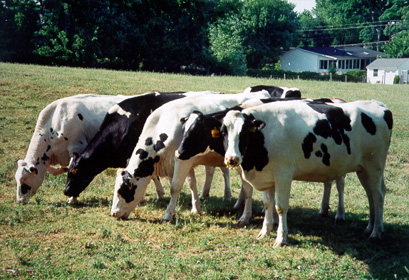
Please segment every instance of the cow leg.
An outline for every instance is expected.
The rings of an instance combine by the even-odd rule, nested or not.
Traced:
[[[225,167],[220,167],[221,171],[222,171],[225,185],[224,194],[223,202],[229,202],[231,199],[231,191],[230,184],[229,169]]]
[[[252,195],[253,189],[251,185],[249,183],[242,179],[242,184],[241,193],[243,193],[244,201],[244,208],[243,213],[239,220],[238,225],[240,226],[244,226],[249,224],[249,220],[251,219],[252,215]]]
[[[192,205],[192,209],[191,212],[195,214],[200,214],[201,209],[201,205],[197,190],[197,183],[193,167],[189,172],[187,177],[186,180],[191,190]]]
[[[330,208],[329,203],[332,184],[333,181],[329,181],[324,183],[324,191],[321,206],[321,208],[319,212],[319,216],[322,217],[326,217],[328,216],[328,212]]]
[[[212,180],[214,175],[215,169],[215,167],[209,166],[205,166],[205,170],[206,174],[205,181],[200,197],[202,200],[209,197],[209,194]]]
[[[264,220],[263,222],[263,226],[260,232],[257,237],[259,239],[263,238],[269,235],[272,230],[274,221],[273,213],[274,203],[274,188],[270,189],[262,192],[263,202],[264,202],[265,214]]]
[[[237,168],[236,170],[237,170],[241,178],[242,182],[242,186],[240,192],[240,193],[236,202],[233,208],[233,209],[237,210],[243,207],[244,207],[245,201],[245,197],[243,187],[243,183],[242,172],[241,168]]]
[[[158,176],[153,176],[153,178],[152,179],[155,185],[156,190],[157,194],[157,200],[162,200],[164,195],[164,190],[162,185]]]
[[[287,245],[288,230],[287,223],[287,214],[289,207],[289,202],[291,186],[291,179],[283,178],[276,176],[275,184],[276,190],[275,196],[276,202],[276,208],[279,218],[279,223],[277,231],[277,236],[273,247],[282,247],[283,245]]]
[[[365,190],[367,194],[370,208],[370,216],[368,225],[364,233],[371,233],[369,239],[372,240],[381,240],[381,233],[383,230],[383,209],[384,199],[386,191],[386,187],[384,181],[382,173],[378,171],[373,172],[369,172],[366,170],[357,173],[359,179]]]
[[[170,194],[171,198],[165,213],[161,221],[171,221],[175,213],[176,206],[178,197],[181,191],[184,182],[187,176],[191,170],[192,164],[187,161],[183,161],[176,159],[175,160],[174,174],[170,188]],[[196,183],[195,179],[193,183]],[[192,185],[191,188],[192,190]]]
[[[336,179],[336,185],[338,193],[338,203],[337,212],[335,218],[335,222],[337,223],[341,223],[345,222],[345,218],[344,199],[344,193],[345,179],[345,175],[343,175]]]

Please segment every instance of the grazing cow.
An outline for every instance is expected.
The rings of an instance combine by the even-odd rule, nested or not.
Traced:
[[[163,176],[172,177],[171,190],[171,198],[165,214],[162,220],[167,221],[172,220],[175,210],[177,198],[182,188],[185,179],[189,174],[190,180],[190,187],[192,191],[192,212],[199,212],[200,206],[200,201],[197,195],[196,184],[194,177],[194,169],[174,169],[175,152],[179,145],[183,135],[182,125],[180,121],[181,118],[188,115],[195,110],[199,110],[208,113],[222,110],[241,103],[248,99],[255,98],[270,97],[266,92],[258,92],[260,93],[197,96],[189,97],[171,102],[162,106],[153,112],[147,119],[141,134],[127,166],[126,169],[119,173],[116,181],[111,213],[113,217],[122,218],[126,218],[143,198],[148,183],[153,176]],[[209,154],[205,161],[198,164],[214,166],[213,161],[220,161],[220,155],[215,154]]]
[[[47,171],[56,176],[65,172],[72,156],[76,152],[81,152],[96,133],[106,113],[110,107],[126,98],[126,96],[102,96],[87,94],[63,98],[55,101],[46,106],[40,113],[37,122],[25,159],[18,161],[18,168],[15,175],[17,183],[17,201],[22,202],[27,202],[31,196],[35,194],[42,183]],[[62,166],[57,169],[57,165]]]
[[[297,88],[293,88],[281,87],[273,86],[259,85],[257,86],[249,87],[245,89],[245,93],[262,91],[263,90],[267,91],[270,95],[271,97],[288,98],[301,98],[301,93],[299,89]]]
[[[272,102],[283,102],[295,99],[269,98],[267,99],[254,99],[247,101],[240,105],[226,110],[222,112],[217,112],[212,114],[204,115],[201,112],[195,111],[188,117],[181,120],[184,124],[184,134],[180,145],[176,153],[176,157],[180,160],[198,160],[207,153],[213,151],[218,153],[224,157],[225,151],[223,143],[223,137],[220,137],[220,131],[222,124],[222,120],[228,111],[235,110],[240,110]],[[247,184],[243,184],[242,190],[236,203],[235,208],[239,208],[244,203],[244,209],[243,214],[239,220],[239,224],[244,225],[248,224],[251,214],[252,208],[251,204],[252,196],[252,187]],[[339,199],[338,207],[335,219],[336,222],[341,222],[345,219],[343,199],[344,181],[344,176],[341,176],[336,183]],[[330,193],[332,181],[324,183],[324,193],[320,212],[320,216],[328,216]],[[313,102],[339,103],[342,101],[329,99],[320,99]],[[300,102],[308,102],[313,101],[310,99],[305,99]],[[220,161],[219,165],[225,164]]]
[[[200,92],[148,93],[128,98],[110,108],[103,121],[99,130],[87,146],[80,154],[74,153],[72,162],[69,167],[67,179],[64,192],[65,195],[76,198],[88,186],[95,176],[110,167],[115,168],[122,167],[126,167],[127,160],[131,157],[132,151],[140,135],[146,119],[153,111],[167,102],[194,95],[215,94],[215,92]],[[159,200],[163,197],[164,192],[159,180],[153,177]],[[207,172],[209,176],[213,176],[214,168],[210,168]],[[211,177],[206,183],[211,184]],[[226,188],[229,193],[230,191],[228,184]]]
[[[290,189],[292,180],[324,182],[332,180],[350,172],[356,173],[368,196],[370,212],[369,222],[365,232],[370,234],[370,239],[380,239],[383,226],[383,207],[386,188],[384,181],[384,171],[392,130],[392,113],[379,101],[359,101],[341,104],[333,104],[291,101],[280,103],[271,103],[241,111],[229,111],[224,118],[221,135],[225,135],[226,154],[224,159],[227,166],[236,167],[240,165],[245,179],[256,189],[263,192],[263,200],[266,211],[262,229],[257,237],[261,238],[271,233],[273,222],[273,206],[275,197],[275,207],[279,216],[279,224],[274,247],[287,244],[287,213],[289,205]]]

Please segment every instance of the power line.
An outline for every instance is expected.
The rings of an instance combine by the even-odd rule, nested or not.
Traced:
[[[352,24],[348,24],[336,26],[330,26],[324,27],[320,26],[313,29],[303,29],[297,30],[295,31],[301,33],[306,32],[327,31],[334,30],[343,30],[356,29],[360,29],[369,27],[370,28],[386,26],[402,24],[400,23],[404,21],[402,20],[391,20],[389,21],[378,21],[373,23],[369,22]]]

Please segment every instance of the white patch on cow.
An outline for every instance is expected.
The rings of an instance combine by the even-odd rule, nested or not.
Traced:
[[[108,112],[108,114],[118,113],[120,115],[124,115],[128,118],[130,118],[131,114],[131,113],[126,111],[117,104],[116,104],[110,108]]]

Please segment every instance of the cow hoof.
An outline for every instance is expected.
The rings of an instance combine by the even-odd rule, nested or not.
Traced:
[[[68,204],[77,204],[78,202],[78,201],[77,197],[70,197],[68,200]]]
[[[380,235],[371,234],[371,236],[367,239],[372,243],[377,244],[381,243],[382,240]]]
[[[335,224],[340,225],[345,224],[345,222],[346,222],[344,218],[335,218]]]
[[[249,225],[249,222],[247,221],[239,221],[237,225],[240,227],[245,227]]]
[[[289,245],[285,242],[281,242],[275,241],[274,246],[273,244],[273,248],[277,248],[286,246]]]

